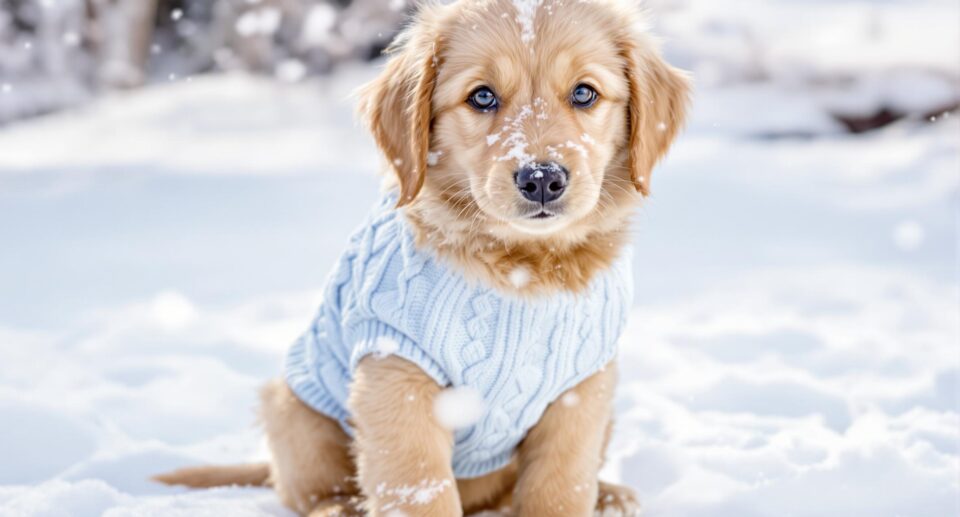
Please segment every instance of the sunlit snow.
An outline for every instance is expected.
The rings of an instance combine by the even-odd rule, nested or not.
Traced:
[[[959,56],[956,2],[742,0],[701,2],[651,2],[672,63],[694,71],[696,94],[687,130],[651,178],[652,193],[632,227],[636,303],[620,343],[615,426],[603,477],[635,487],[648,517],[796,517],[902,515],[941,517],[960,515],[960,374],[956,231],[960,119],[937,110],[956,97]],[[290,515],[271,490],[246,488],[188,491],[158,486],[148,476],[184,465],[257,461],[267,457],[254,416],[259,385],[282,372],[284,352],[312,319],[331,267],[378,195],[381,157],[367,134],[354,123],[350,92],[377,72],[371,65],[343,66],[328,78],[309,78],[297,64],[278,62],[268,68],[281,82],[239,74],[201,75],[143,89],[98,98],[77,108],[0,127],[0,339],[0,515]],[[69,88],[5,76],[0,81],[0,119],[86,99]],[[869,114],[884,105],[930,113],[861,136],[847,134],[830,113]],[[434,414],[453,429],[483,418],[476,393],[441,396]],[[409,479],[384,488],[412,501],[426,500],[446,488],[432,480]],[[493,157],[535,152],[499,125],[486,140]],[[0,58],[6,67],[43,46],[21,41]],[[245,22],[257,34],[270,32],[270,15]],[[552,148],[558,160],[580,157],[565,141]],[[559,401],[572,412],[592,402],[567,395]],[[513,273],[513,284],[525,284],[530,275]],[[578,132],[568,136],[597,150]],[[525,124],[539,121],[532,108]],[[57,42],[78,37],[56,33]]]

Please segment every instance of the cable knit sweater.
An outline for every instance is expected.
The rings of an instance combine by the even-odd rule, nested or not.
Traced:
[[[442,386],[470,386],[482,397],[485,409],[481,418],[470,427],[456,431],[453,470],[458,478],[478,477],[498,469],[508,463],[515,448],[553,400],[612,361],[632,298],[632,283],[629,250],[625,250],[612,267],[596,276],[586,290],[577,294],[560,292],[537,298],[515,296],[468,281],[453,267],[426,250],[416,249],[411,231],[401,211],[393,208],[395,196],[385,196],[368,221],[352,237],[327,284],[320,311],[309,330],[297,340],[288,353],[285,378],[296,395],[312,408],[339,421],[347,433],[352,434],[346,404],[349,386],[359,360],[370,354],[393,354],[413,362]]]

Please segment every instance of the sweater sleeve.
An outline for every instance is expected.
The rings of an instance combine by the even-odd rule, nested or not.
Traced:
[[[389,356],[396,356],[406,360],[418,366],[441,387],[448,386],[452,384],[449,376],[437,361],[431,357],[408,336],[387,324],[376,320],[368,320],[344,330],[347,338],[353,344],[350,365],[351,372],[355,370],[361,359],[371,355],[377,358],[383,358]]]

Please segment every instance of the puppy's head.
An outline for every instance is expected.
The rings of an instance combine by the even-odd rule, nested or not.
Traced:
[[[683,120],[688,88],[685,77],[662,60],[654,44],[642,30],[636,10],[613,0],[570,2],[512,0],[464,0],[450,5],[424,7],[411,27],[398,38],[384,72],[361,93],[361,109],[400,183],[400,204],[431,204],[444,207],[450,215],[470,218],[470,228],[513,240],[562,235],[569,239],[585,238],[593,231],[621,222],[641,196],[649,193],[651,170],[667,149]]]

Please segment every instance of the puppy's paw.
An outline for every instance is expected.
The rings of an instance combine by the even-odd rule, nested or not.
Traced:
[[[363,517],[366,515],[362,508],[362,499],[358,496],[337,496],[319,502],[308,515],[308,517]]]
[[[598,499],[594,517],[639,517],[641,507],[633,490],[627,487],[608,483],[601,481],[599,485]]]

